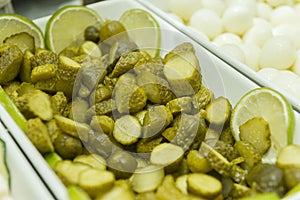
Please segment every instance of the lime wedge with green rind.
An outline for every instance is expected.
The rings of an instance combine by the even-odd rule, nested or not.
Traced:
[[[233,136],[237,141],[240,140],[239,135],[239,127],[244,123],[250,119],[254,117],[261,117],[268,122],[271,132],[271,147],[268,151],[263,157],[263,162],[268,163],[275,163],[277,154],[280,149],[285,146],[289,144],[293,143],[294,130],[295,126],[295,118],[293,110],[291,105],[283,95],[276,91],[272,89],[268,88],[257,88],[246,93],[239,101],[234,108],[232,112],[230,124]]]
[[[42,32],[38,26],[31,20],[23,16],[16,14],[0,14],[0,44],[8,37],[15,34],[23,32],[25,32],[29,34],[34,37],[35,43],[35,47],[38,48],[44,48],[44,37]]]
[[[59,9],[51,16],[47,22],[45,30],[45,41],[47,48],[51,50],[56,53],[60,53],[64,49],[74,43],[79,43],[84,41],[84,33],[85,29],[89,26],[94,26],[99,29],[103,23],[103,20],[98,13],[94,10],[90,8],[83,6],[79,6],[71,5],[69,6],[65,6]]]
[[[148,12],[142,9],[134,8],[136,9],[131,9],[124,12],[121,16],[119,20],[124,26],[127,31],[130,38],[138,45],[140,49],[145,51],[149,53],[152,57],[157,57],[160,53],[161,37],[161,33],[159,24],[155,18]]]

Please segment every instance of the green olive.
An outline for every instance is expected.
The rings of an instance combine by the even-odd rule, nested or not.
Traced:
[[[130,177],[137,167],[137,163],[138,164],[135,158],[131,154],[126,152],[127,151],[116,151],[118,152],[113,153],[108,159],[107,163],[110,170],[113,171],[116,177],[121,179],[125,179]]]
[[[54,143],[55,151],[64,159],[72,159],[78,155],[82,153],[82,144],[80,140],[69,135],[64,133],[59,133],[57,137],[55,138]]]
[[[97,43],[99,40],[99,30],[94,26],[89,26],[85,29],[84,36],[85,40],[87,40],[92,41]]]
[[[100,41],[104,41],[108,39],[113,41],[111,42],[113,42],[117,40],[126,40],[128,39],[128,35],[127,35],[125,27],[119,21],[113,20],[109,20],[104,23],[104,25],[100,28],[99,33]],[[111,37],[114,36],[116,37]]]

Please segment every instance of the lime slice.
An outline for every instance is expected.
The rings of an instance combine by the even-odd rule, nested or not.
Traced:
[[[89,26],[94,26],[99,29],[103,23],[103,20],[97,12],[90,8],[83,6],[76,6],[65,6],[56,11],[47,22],[45,32],[45,40],[47,48],[54,52],[59,53],[64,49],[70,45],[74,43],[79,43],[84,41],[84,33],[85,29]]]
[[[26,32],[35,38],[35,47],[38,48],[44,48],[44,39],[43,34],[39,27],[31,20],[23,16],[16,14],[0,14],[0,44],[3,43],[3,40],[8,37],[15,34],[23,32]]]
[[[146,11],[141,9],[130,9],[123,13],[119,20],[124,26],[125,28],[128,32],[129,37],[137,44],[139,48],[146,51],[153,57],[155,57],[159,55],[160,51],[161,35],[160,31],[160,27],[158,23],[152,15]]]
[[[267,153],[263,157],[263,162],[268,163],[275,163],[276,159],[277,153],[281,148],[293,142],[293,138],[295,123],[295,119],[293,110],[290,104],[281,94],[274,90],[269,88],[259,88],[250,91],[243,96],[236,105],[233,110],[231,117],[231,121],[230,125],[234,137],[238,142],[239,138],[239,127],[244,123],[250,119],[254,117],[261,117],[267,121],[269,125],[271,132],[271,146]]]

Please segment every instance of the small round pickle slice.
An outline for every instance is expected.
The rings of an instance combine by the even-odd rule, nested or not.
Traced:
[[[188,191],[194,194],[199,195],[205,198],[211,199],[215,198],[220,195],[222,190],[222,186],[221,182],[217,179],[209,175],[200,173],[192,173],[194,174],[189,174],[187,179]]]

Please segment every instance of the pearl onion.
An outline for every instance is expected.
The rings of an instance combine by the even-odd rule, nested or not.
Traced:
[[[220,48],[234,58],[243,63],[245,62],[245,55],[242,49],[238,46],[234,44],[225,44],[221,46],[220,47]]]
[[[178,0],[170,0],[169,4],[170,8],[169,8],[171,12],[175,13],[176,14],[181,17],[184,21],[188,22],[190,18],[193,13],[202,7],[201,0],[184,0],[186,1]]]
[[[259,46],[255,44],[245,44],[242,48],[245,55],[245,64],[249,67],[255,71],[258,71],[259,69],[259,59],[261,54],[261,50]]]
[[[242,39],[237,35],[236,34],[227,32],[228,33],[223,33],[214,38],[214,40],[212,41],[215,45],[220,46],[226,44],[234,44],[239,46],[242,45]]]
[[[225,30],[236,34],[241,35],[251,27],[253,23],[253,18],[252,14],[250,10],[244,6],[231,6],[224,11],[223,18],[223,22]]]
[[[299,51],[298,49],[297,54],[296,60],[291,70],[299,76],[300,76],[300,49]]]
[[[230,7],[235,5],[235,6],[239,5],[240,6],[244,6],[248,8],[255,17],[257,10],[256,0],[226,0],[227,7]]]
[[[299,49],[300,47],[300,25],[290,24],[282,24],[273,28],[273,35],[276,36],[285,36],[291,39],[291,40],[297,49]]]
[[[281,88],[282,89],[286,91],[290,94],[300,99],[300,92],[299,94],[300,88],[300,77],[288,70],[280,70],[268,68],[267,68],[259,71],[258,74],[259,74],[271,82],[275,84]]]
[[[296,20],[296,12],[294,8],[290,6],[284,5],[286,6],[280,6],[274,9],[271,14],[270,19],[271,24],[274,26],[281,24],[288,23],[290,23]]]
[[[245,33],[243,37],[244,43],[251,43],[256,44],[260,47],[262,47],[266,40],[267,40],[273,36],[271,27],[267,26],[257,25],[255,25]]]
[[[262,49],[261,55],[259,63],[260,67],[263,68],[270,67],[278,69],[287,69],[292,66],[296,58],[296,49],[294,45],[292,43],[289,38],[281,36],[276,36],[267,40]]]
[[[197,11],[191,16],[190,21],[190,26],[204,33],[211,39],[220,34],[221,34],[222,30],[223,30],[223,26],[221,18],[213,11],[208,9],[202,9]]]
[[[203,9],[204,8],[206,8],[214,11],[215,12],[220,16],[223,14],[225,7],[225,2],[222,0],[202,0]]]
[[[264,19],[269,20],[270,18],[271,12],[272,14],[272,8],[271,6],[267,4],[262,2],[258,2],[257,5],[257,16]]]
[[[272,28],[272,26],[270,22],[265,19],[257,17],[254,17],[253,20],[253,26],[257,25],[266,26],[270,28]]]

